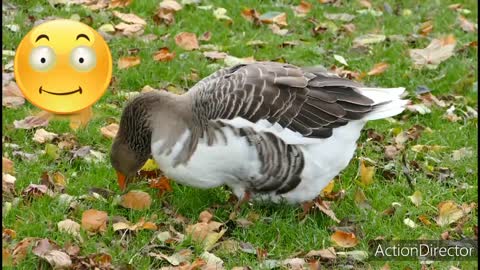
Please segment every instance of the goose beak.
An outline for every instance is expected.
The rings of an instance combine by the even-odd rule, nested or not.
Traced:
[[[126,176],[121,173],[117,171],[116,174],[117,172],[117,178],[119,186],[122,191],[124,191],[126,187]]]

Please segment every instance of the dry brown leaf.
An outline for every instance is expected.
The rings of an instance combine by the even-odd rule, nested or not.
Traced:
[[[362,158],[360,161],[360,179],[361,183],[365,185],[369,185],[373,183],[373,178],[375,171],[375,167],[373,166],[368,166],[366,165],[364,160]]]
[[[44,142],[49,142],[58,137],[58,134],[46,131],[45,129],[41,128],[42,129],[37,129],[34,135],[33,140],[34,141],[41,144],[46,143]]]
[[[25,99],[22,93],[15,82],[11,81],[2,87],[2,105],[8,108],[17,108],[21,106],[25,103]]]
[[[226,58],[228,54],[224,52],[212,51],[205,51],[207,52],[203,52],[203,54],[206,58],[214,60],[219,59],[224,59]]]
[[[443,226],[451,224],[457,221],[467,215],[475,206],[474,202],[470,205],[465,203],[461,205],[459,205],[450,199],[439,204],[437,208],[439,213],[436,221],[438,225]]]
[[[194,33],[186,32],[181,32],[175,36],[175,43],[182,48],[186,50],[194,50],[199,48],[199,46],[197,38],[195,34]]]
[[[38,127],[44,127],[48,126],[49,120],[50,119],[52,115],[46,112],[38,115],[30,116],[29,116],[22,120],[14,120],[13,124],[16,129],[32,129]]]
[[[312,6],[312,4],[304,0],[301,0],[300,4],[294,8],[295,15],[299,17],[303,17],[307,15],[311,10]]]
[[[272,30],[273,33],[277,35],[284,36],[288,33],[288,29],[281,29],[278,25],[274,24],[272,24],[267,27],[271,30]]]
[[[430,222],[428,217],[424,215],[420,215],[419,217],[418,215],[418,218],[423,224],[428,226],[431,225],[431,222]]]
[[[326,249],[316,250],[309,251],[305,256],[306,258],[311,257],[319,257],[325,259],[332,259],[330,260],[336,259],[336,253],[334,247],[330,247]]]
[[[446,60],[452,56],[454,52],[456,41],[453,35],[450,35],[444,38],[432,40],[430,44],[426,48],[422,49],[410,49],[410,56],[414,63],[414,67],[419,68],[426,67],[430,69],[434,69],[442,62]]]
[[[27,237],[20,241],[15,247],[11,253],[12,260],[14,265],[19,263],[20,262],[25,258],[30,247],[34,241],[38,239],[37,238],[31,237]]]
[[[159,24],[163,22],[167,25],[172,25],[175,21],[174,16],[176,12],[182,9],[182,6],[177,2],[173,0],[164,0],[159,4],[159,8],[156,12],[155,16],[154,17],[154,21]]]
[[[82,215],[81,223],[81,227],[89,232],[95,233],[100,232],[105,232],[107,228],[107,227],[106,223],[108,218],[108,214],[106,212],[93,209],[90,209],[83,212]]]
[[[364,7],[368,9],[372,8],[372,5],[370,1],[366,0],[359,0],[359,4]]]
[[[133,224],[127,221],[128,222],[122,222],[124,221],[117,222],[112,225],[114,231],[122,230],[137,231],[145,229],[148,230],[157,230],[157,226],[152,222],[148,221],[145,221],[142,217],[137,223]]]
[[[242,17],[249,21],[254,23],[256,24],[260,24],[260,18],[259,20],[260,14],[254,9],[244,8],[241,13]]]
[[[140,57],[136,56],[126,56],[128,57],[123,57],[119,58],[118,63],[118,68],[121,69],[129,68],[140,64],[141,60]]]
[[[337,246],[347,248],[353,247],[357,245],[359,241],[355,234],[351,232],[344,232],[346,231],[336,230],[331,236],[331,241],[337,245]]]
[[[201,243],[206,251],[209,251],[222,236],[226,232],[227,228],[220,229],[224,224],[217,222],[211,220],[213,216],[210,212],[206,211],[202,211],[199,217],[200,222],[193,224],[187,226],[186,230],[187,234],[191,236],[194,241]]]
[[[7,173],[2,173],[2,193],[5,197],[6,195],[10,196],[15,193],[15,186],[16,178],[13,176]]]
[[[284,12],[266,12],[259,17],[259,19],[262,23],[269,24],[275,24],[281,27],[283,27],[288,26],[287,21],[287,14]]]
[[[159,196],[163,195],[166,192],[172,192],[173,190],[170,184],[170,180],[165,176],[163,175],[160,177],[149,180],[149,184],[150,188],[157,189],[158,191]]]
[[[2,173],[13,174],[15,174],[14,169],[14,162],[9,159],[5,157],[2,157]]]
[[[115,138],[116,135],[119,129],[119,125],[115,123],[113,123],[109,125],[101,128],[100,130],[102,135],[105,137],[110,139]]]
[[[109,8],[126,7],[130,5],[133,1],[134,0],[112,0],[109,5]]]
[[[30,184],[30,185],[25,188],[22,192],[23,195],[27,197],[39,197],[44,195],[48,191],[48,187],[45,185]]]
[[[141,191],[131,191],[121,196],[121,198],[120,205],[126,208],[137,210],[142,210],[150,208],[152,201],[150,196],[148,193]]]
[[[134,36],[138,36],[143,34],[145,26],[140,24],[129,24],[122,22],[116,25],[115,24],[115,29],[121,31],[123,35],[129,37]]]
[[[389,65],[387,64],[389,63],[381,62],[376,64],[375,64],[373,68],[367,74],[371,76],[374,75],[376,75],[384,73],[387,69]]]
[[[80,234],[80,224],[70,219],[66,219],[57,223],[58,230],[61,232],[64,232],[73,236],[81,242],[83,242],[83,240]]]
[[[476,32],[477,28],[476,24],[473,23],[466,19],[464,16],[460,15],[458,17],[458,21],[463,31],[468,32]]]
[[[336,216],[334,212],[330,208],[331,203],[327,201],[320,200],[316,200],[315,202],[315,206],[322,212],[334,220],[335,222],[340,223],[340,221]]]
[[[206,32],[204,32],[198,39],[198,40],[203,41],[208,41],[210,40],[212,36],[212,32],[208,31]]]
[[[173,60],[175,56],[175,52],[170,52],[170,50],[166,47],[162,47],[164,48],[160,48],[160,50],[154,53],[153,58],[155,61],[166,62]]]
[[[112,14],[116,17],[127,23],[135,24],[139,24],[144,26],[147,24],[145,20],[136,15],[132,13],[126,14],[128,13],[122,13],[117,11],[113,11]]]

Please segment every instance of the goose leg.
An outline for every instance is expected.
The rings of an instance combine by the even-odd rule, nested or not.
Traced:
[[[238,201],[235,205],[233,210],[230,214],[229,218],[230,220],[234,220],[236,218],[238,211],[243,204],[247,202],[251,199],[251,192],[249,191],[245,191],[244,196],[239,200]]]

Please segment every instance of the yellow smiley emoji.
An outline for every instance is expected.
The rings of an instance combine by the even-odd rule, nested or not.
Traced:
[[[91,106],[102,96],[110,83],[112,72],[112,61],[109,48],[104,39],[94,30],[85,24],[71,20],[55,20],[41,24],[30,31],[21,41],[16,51],[14,63],[14,69],[16,82],[26,98],[37,107],[56,114],[69,114],[78,112]]]

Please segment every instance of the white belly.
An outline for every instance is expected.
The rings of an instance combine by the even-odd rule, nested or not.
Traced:
[[[202,188],[210,188],[226,184],[226,185],[233,186],[240,184],[241,180],[253,176],[258,171],[260,164],[254,148],[250,146],[245,139],[234,136],[233,132],[228,129],[224,129],[224,133],[227,139],[228,144],[221,142],[208,147],[206,140],[201,138],[194,153],[186,164],[180,164],[173,168],[173,160],[184,144],[190,134],[187,130],[180,138],[169,154],[155,155],[158,151],[163,143],[162,141],[152,144],[152,153],[154,153],[154,158],[163,172],[169,177],[182,184]]]

